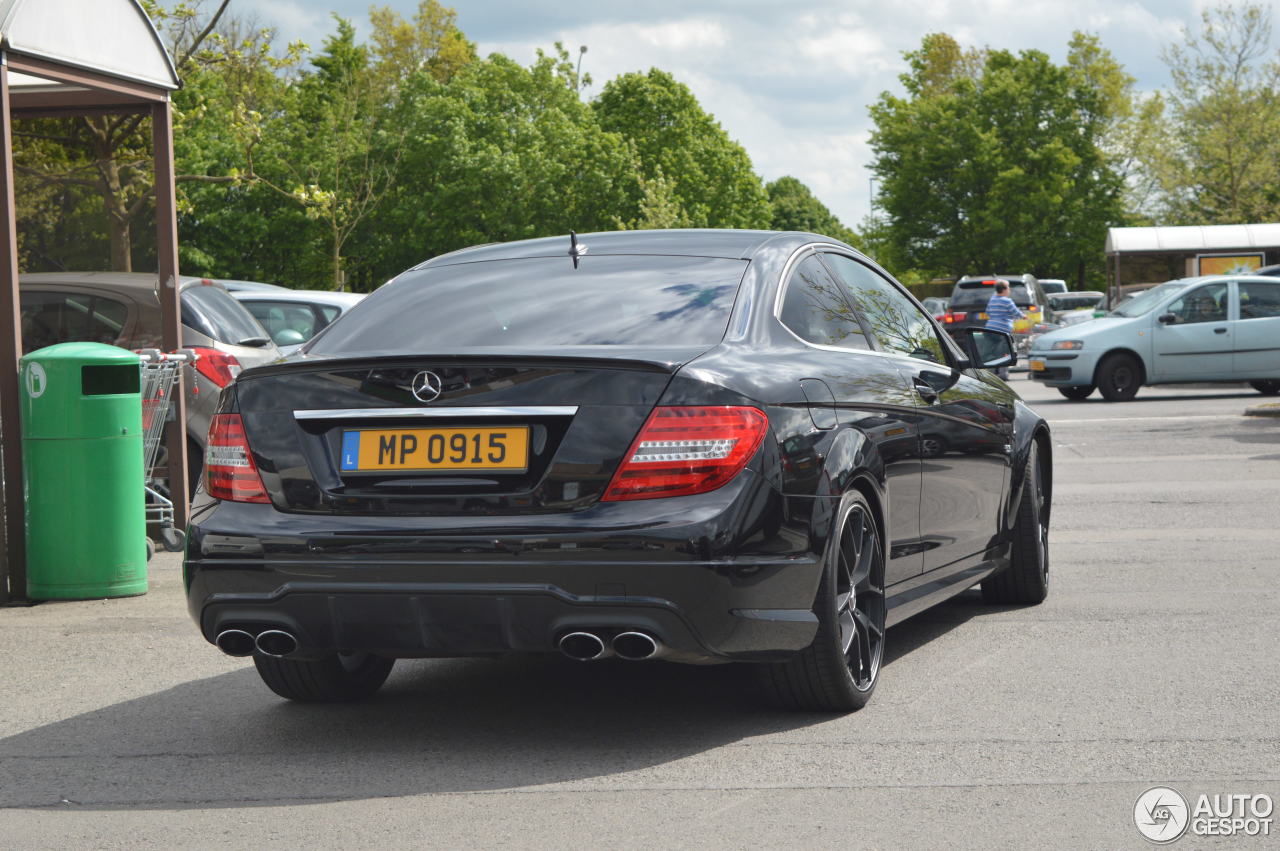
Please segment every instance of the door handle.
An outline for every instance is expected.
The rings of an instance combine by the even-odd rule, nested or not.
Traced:
[[[1214,329],[1214,334],[1223,334],[1227,333],[1228,329],[1226,328],[1218,328]]]

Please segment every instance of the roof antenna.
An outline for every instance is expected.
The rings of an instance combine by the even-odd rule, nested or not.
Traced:
[[[568,253],[572,258],[575,270],[579,267],[579,263],[581,256],[587,253],[589,247],[584,244],[580,244],[577,239],[576,232],[570,230],[571,247]]]

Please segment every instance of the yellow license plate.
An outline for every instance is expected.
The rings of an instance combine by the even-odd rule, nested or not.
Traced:
[[[470,471],[505,472],[524,472],[528,464],[529,426],[503,426],[482,428],[468,427],[378,429],[345,430],[343,436],[340,466],[343,472],[389,471],[404,472]]]
[[[1045,361],[1037,359],[1033,359],[1029,361],[1029,369],[1032,371],[1040,371],[1045,369]]]

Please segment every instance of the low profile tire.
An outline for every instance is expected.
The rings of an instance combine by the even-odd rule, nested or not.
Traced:
[[[815,604],[819,624],[813,644],[788,661],[759,666],[765,690],[776,703],[789,709],[828,712],[847,712],[862,708],[869,701],[877,683],[883,654],[885,633],[884,558],[879,534],[866,499],[856,493],[845,498],[837,530],[828,545],[826,563]]]
[[[350,654],[337,654],[318,660],[305,660],[254,655],[254,663],[263,682],[278,695],[290,700],[302,702],[342,702],[364,699],[375,693],[387,679],[395,660],[362,653]]]
[[[1029,453],[1022,494],[1018,507],[1014,529],[1011,562],[1008,568],[982,581],[981,589],[985,601],[998,604],[1039,604],[1047,597],[1049,562],[1048,537],[1048,515],[1037,443],[1033,442]]]
[[[1107,357],[1098,367],[1096,384],[1104,399],[1111,402],[1132,400],[1136,395],[1143,382],[1143,369],[1141,364],[1133,355],[1121,354],[1114,354]]]
[[[1280,395],[1280,380],[1262,380],[1250,382],[1250,386],[1262,394],[1268,396]]]
[[[1057,388],[1061,395],[1070,400],[1084,400],[1093,393],[1096,388],[1092,385],[1082,386],[1061,387]]]

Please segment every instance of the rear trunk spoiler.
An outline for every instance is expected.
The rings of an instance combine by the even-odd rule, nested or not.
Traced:
[[[300,353],[275,362],[245,370],[237,379],[241,380],[286,373],[373,368],[390,364],[402,364],[419,360],[460,365],[505,362],[534,362],[547,365],[579,368],[635,370],[670,374],[706,352],[714,346],[679,347],[594,346],[555,346],[542,349],[498,347],[471,347],[456,349],[447,353],[417,352],[375,353],[363,356],[314,356]]]

